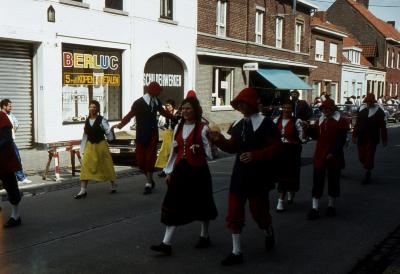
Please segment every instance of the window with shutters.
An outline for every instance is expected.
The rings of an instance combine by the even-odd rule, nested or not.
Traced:
[[[225,37],[226,35],[226,20],[227,6],[227,2],[225,1],[220,0],[218,1],[217,2],[217,8],[216,17],[217,15],[216,22],[216,35],[221,37]]]
[[[316,40],[315,53],[315,60],[322,61],[324,60],[324,41],[322,40]]]
[[[278,48],[282,48],[283,44],[283,18],[281,17],[277,17],[276,20],[276,47]]]
[[[262,10],[258,10],[257,8],[256,13],[255,31],[255,42],[259,44],[262,44],[263,42],[263,29],[264,17],[264,13]]]
[[[329,62],[332,63],[337,63],[337,45],[338,44],[330,43],[330,53]]]
[[[160,9],[161,7],[160,13],[160,17],[163,18],[172,20],[173,18],[173,0],[161,0],[161,2]]]

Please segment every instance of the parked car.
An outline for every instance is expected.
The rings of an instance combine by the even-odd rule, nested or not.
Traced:
[[[400,107],[399,105],[391,104],[383,104],[382,107],[385,113],[387,122],[391,122],[395,123],[399,121],[400,121]]]
[[[108,142],[109,146],[109,150],[113,160],[114,165],[129,166],[136,166],[136,151],[134,139],[134,135],[130,134],[126,131],[122,131],[115,134],[116,138],[112,141]]]

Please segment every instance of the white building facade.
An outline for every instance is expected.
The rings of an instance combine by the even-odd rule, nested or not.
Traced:
[[[347,98],[354,96],[361,100],[363,95],[366,95],[367,91],[366,80],[366,74],[369,66],[361,65],[361,55],[362,49],[353,46],[351,47],[343,48],[343,54],[350,63],[342,63],[342,77],[341,81],[342,89],[342,93],[340,97],[340,104],[344,104]]]
[[[9,98],[13,103],[13,111],[22,124],[17,134],[17,143],[22,149],[53,142],[80,139],[83,131],[83,124],[87,114],[89,100],[96,99],[101,103],[101,113],[112,122],[118,121],[129,111],[133,101],[143,95],[147,84],[154,79],[164,87],[163,99],[172,98],[179,102],[187,90],[194,88],[195,78],[196,34],[197,24],[197,1],[177,0],[146,0],[134,1],[84,0],[80,1],[66,0],[40,1],[28,0],[14,0],[7,3],[0,11],[0,99]]]

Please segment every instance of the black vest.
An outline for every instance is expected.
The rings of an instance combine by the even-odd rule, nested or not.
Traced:
[[[148,144],[154,131],[158,134],[158,128],[157,113],[162,106],[161,101],[157,98],[158,105],[153,107],[153,108],[147,104],[143,97],[134,102],[132,108],[135,109],[136,115],[136,142],[140,144]]]
[[[87,118],[84,129],[85,135],[86,133],[88,137],[88,141],[89,141],[92,143],[98,143],[106,138],[104,135],[105,133],[101,126],[101,124],[103,117],[99,115],[92,126],[90,125],[89,118]]]

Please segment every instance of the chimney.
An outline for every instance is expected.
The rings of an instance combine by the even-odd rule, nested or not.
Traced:
[[[368,9],[369,7],[369,0],[355,0],[356,2],[363,5]]]
[[[327,20],[327,12],[325,11],[317,11],[314,15],[314,17],[319,18],[321,21],[326,22]]]
[[[393,26],[394,29],[395,27],[395,21],[387,21],[387,23]]]

